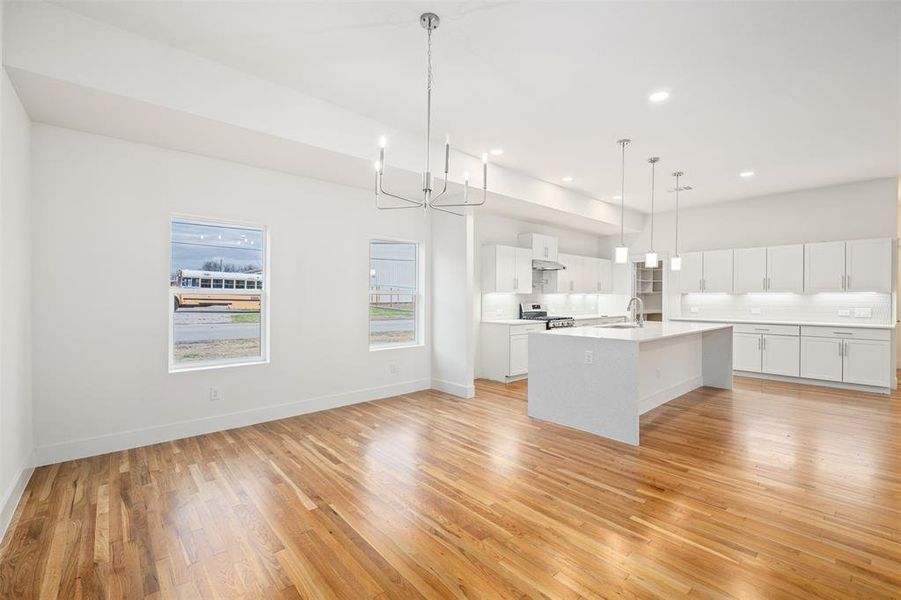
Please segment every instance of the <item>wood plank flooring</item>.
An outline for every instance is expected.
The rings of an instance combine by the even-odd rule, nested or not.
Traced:
[[[714,598],[901,598],[901,398],[738,378],[735,391],[699,389],[642,417],[642,447],[634,448],[526,417],[526,386],[479,382],[477,398],[465,401],[437,392],[425,392],[41,468],[32,477],[0,552],[0,598],[48,598],[508,598],[691,597]]]

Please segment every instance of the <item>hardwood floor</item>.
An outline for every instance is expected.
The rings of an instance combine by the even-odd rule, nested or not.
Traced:
[[[737,378],[735,391],[698,389],[642,418],[642,446],[637,449],[526,417],[526,386],[479,382],[477,398],[465,401],[437,392],[425,392],[41,468],[34,473],[0,551],[0,598],[191,598],[598,597],[901,598],[901,402],[899,398]]]

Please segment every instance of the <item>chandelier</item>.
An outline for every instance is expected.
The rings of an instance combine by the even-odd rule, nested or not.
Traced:
[[[469,202],[469,173],[464,173],[463,201],[455,203],[438,203],[439,199],[447,193],[450,149],[450,136],[446,136],[445,143],[443,180],[440,191],[435,192],[431,170],[431,98],[433,82],[432,69],[432,53],[431,48],[432,32],[438,27],[440,20],[436,14],[428,12],[420,15],[420,23],[427,33],[427,65],[426,110],[426,145],[425,170],[422,175],[422,199],[413,199],[386,191],[384,187],[384,173],[387,139],[383,135],[380,139],[379,159],[375,164],[375,185],[376,207],[382,210],[390,210],[412,208],[432,209],[461,216],[463,214],[447,209],[455,207],[483,206],[487,198],[487,178],[488,156],[486,152],[482,156],[482,192],[480,201]],[[380,202],[382,195],[401,201],[405,204],[384,206]]]

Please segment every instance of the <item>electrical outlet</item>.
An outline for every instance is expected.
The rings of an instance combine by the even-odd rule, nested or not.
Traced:
[[[220,391],[218,387],[209,387],[209,400],[214,402],[221,400],[221,396]]]
[[[398,366],[396,361],[393,361],[389,362],[389,371],[392,375],[397,373]]]
[[[751,314],[758,315],[762,314],[761,313],[761,309],[756,307],[750,309]]]
[[[585,351],[584,352],[584,364],[588,365],[593,364],[593,351],[587,350]]]
[[[692,314],[696,314],[700,312],[699,307],[698,307],[692,306],[694,307],[690,307],[690,311]]]
[[[849,317],[851,313],[849,309],[839,309],[838,312],[838,316],[847,317]]]
[[[872,308],[854,308],[854,318],[872,318]]]

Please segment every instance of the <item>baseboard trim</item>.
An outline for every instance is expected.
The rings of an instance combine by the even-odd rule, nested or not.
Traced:
[[[0,543],[1,545],[5,535],[18,506],[20,500],[29,480],[34,471],[35,460],[34,454],[31,454],[21,469],[18,477],[11,487],[6,491],[0,500]]]
[[[51,444],[35,448],[36,464],[40,466],[124,450],[271,421],[414,392],[429,389],[433,381],[423,378],[380,387],[363,389],[339,394],[316,397],[293,402],[185,421]]]
[[[643,414],[663,404],[704,385],[702,376],[696,376],[655,393],[639,400],[639,414]]]
[[[883,387],[854,384],[824,380],[812,379],[763,373],[749,372],[736,370],[734,372],[736,376],[768,380],[772,381],[794,383],[805,385],[816,386],[855,391],[884,394],[890,394],[892,389]]]
[[[475,386],[471,383],[468,385],[437,379],[432,379],[431,386],[434,389],[465,399],[473,398],[475,395]]]

